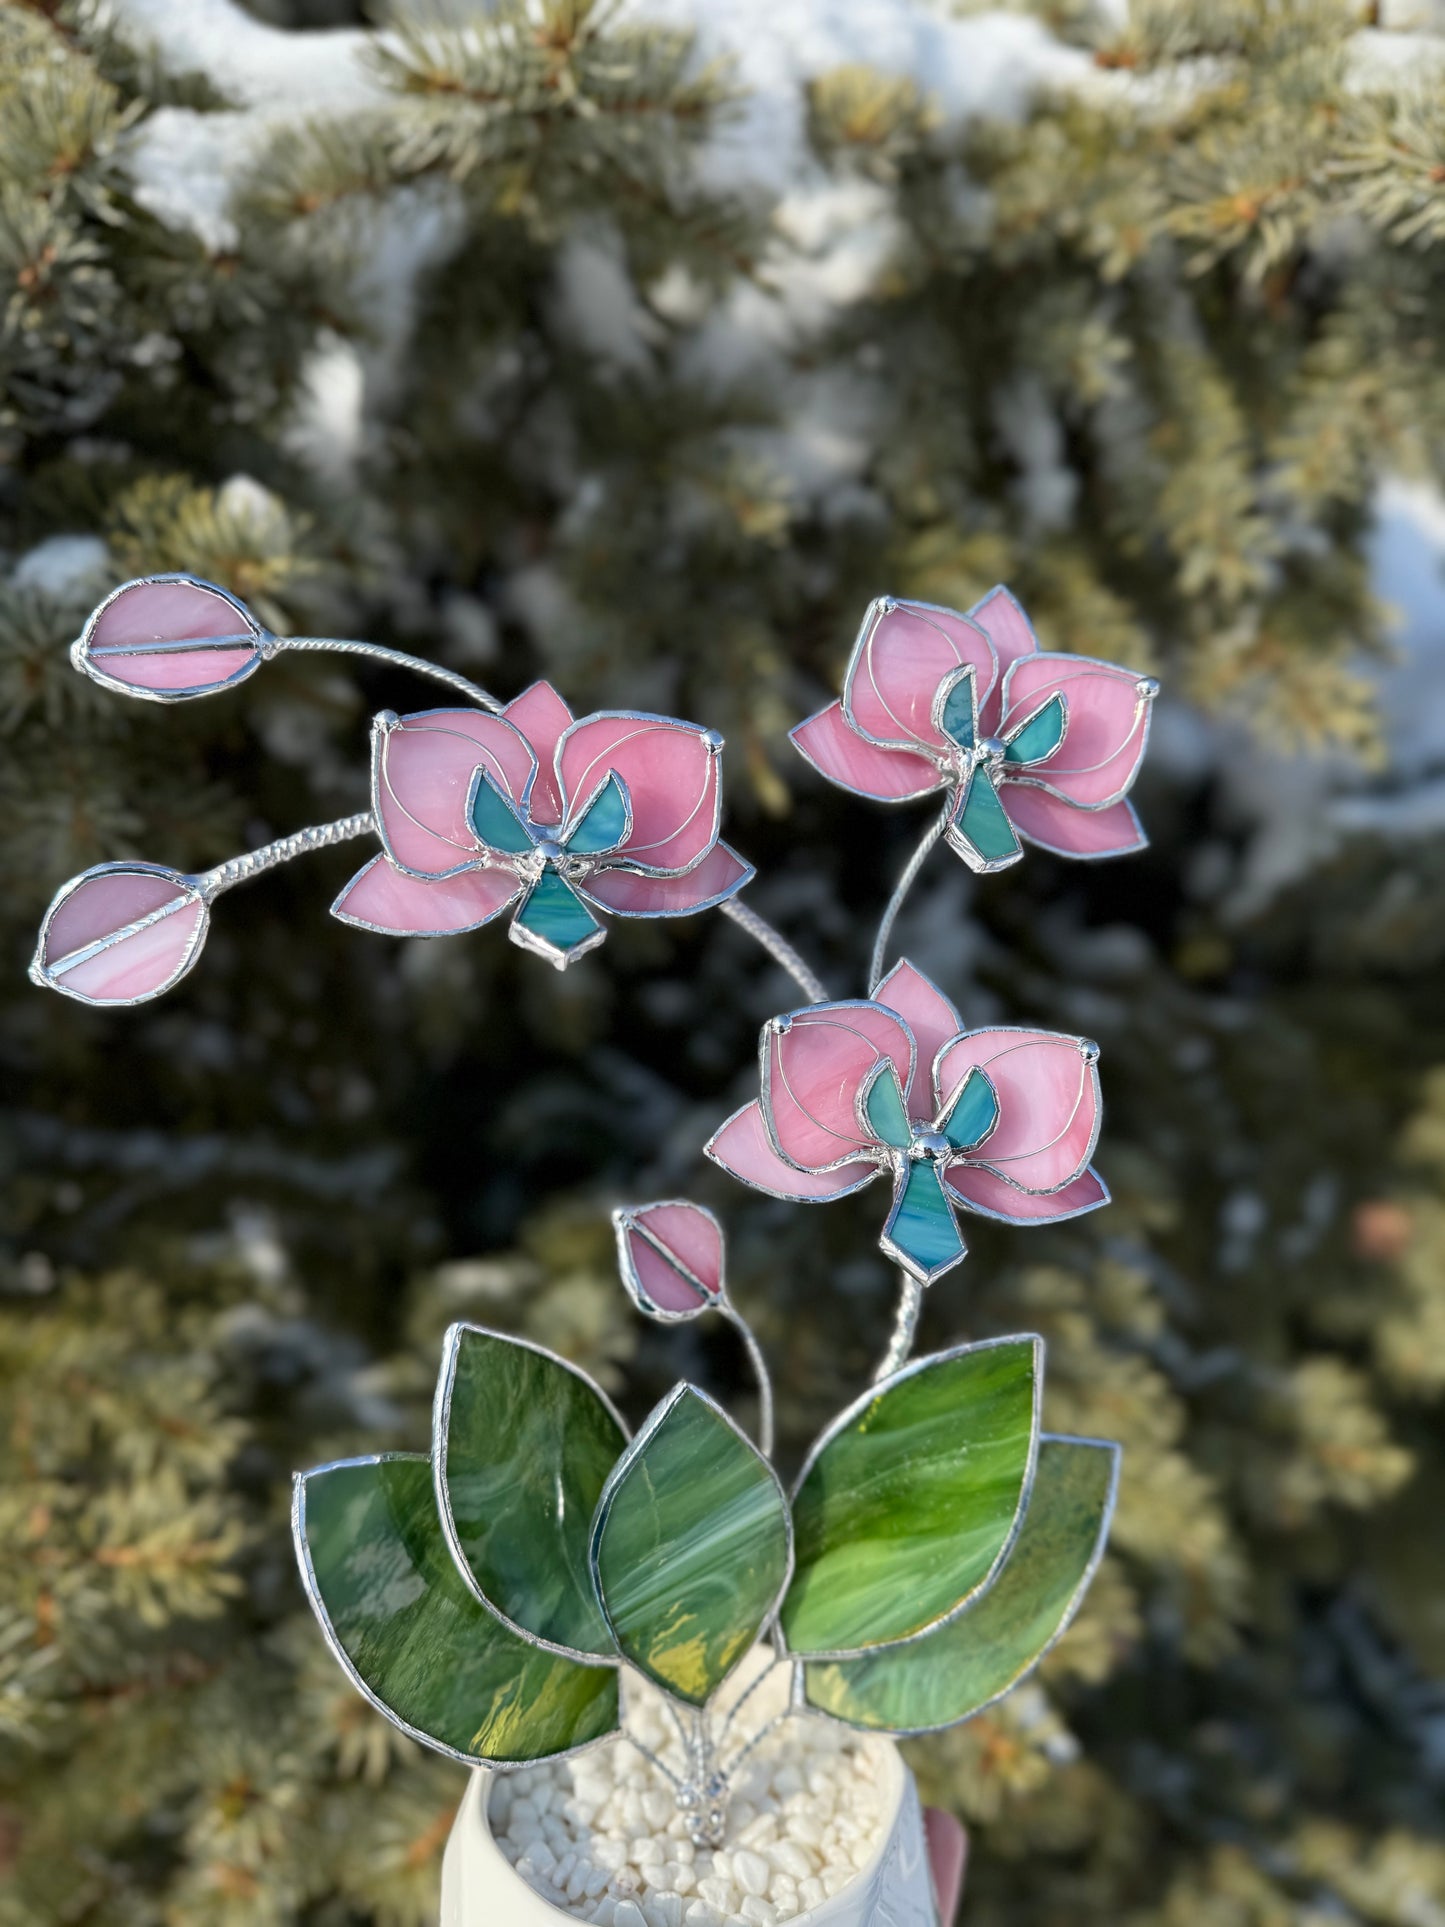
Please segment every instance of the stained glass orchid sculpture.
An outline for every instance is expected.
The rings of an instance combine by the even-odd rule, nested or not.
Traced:
[[[706,1153],[748,1186],[796,1202],[826,1202],[886,1178],[892,1195],[878,1242],[903,1279],[895,1333],[870,1387],[822,1431],[786,1488],[773,1464],[772,1390],[765,1355],[728,1293],[722,1226],[687,1198],[615,1211],[619,1274],[638,1311],[667,1327],[714,1312],[741,1333],[759,1390],[755,1440],[702,1388],[679,1382],[633,1433],[600,1388],[558,1354],[501,1333],[459,1324],[446,1335],[428,1452],[352,1459],[297,1475],[293,1527],[303,1582],[330,1645],[359,1690],[405,1732],[456,1759],[500,1768],[567,1754],[627,1732],[627,1682],[639,1674],[669,1698],[683,1744],[673,1761],[653,1755],[700,1842],[723,1838],[730,1770],[757,1740],[714,1718],[719,1693],[749,1654],[788,1676],[787,1712],[900,1735],[965,1721],[1024,1677],[1068,1626],[1103,1552],[1119,1470],[1116,1446],[1042,1431],[1043,1343],[1028,1333],[960,1345],[909,1362],[924,1288],[965,1257],[960,1212],[1017,1226],[1061,1223],[1109,1201],[1091,1162],[1101,1123],[1096,1049],[1088,1040],[1021,1026],[966,1027],[949,997],[904,959],[883,975],[888,938],[904,893],[939,836],[981,873],[1017,862],[1025,842],[1085,858],[1137,850],[1144,840],[1128,796],[1144,750],[1155,685],[1111,664],[1042,653],[1016,600],[998,588],[966,614],[885,598],[868,609],[839,700],[793,732],[802,753],[835,783],[887,802],[943,791],[943,805],[884,912],[863,997],[836,1001],[784,937],[737,900],[753,870],[720,839],[722,740],[697,724],[623,710],[576,718],[551,685],[536,682],[505,704],[454,672],[362,642],[276,637],[223,588],[173,575],[123,585],[95,613],[71,651],[77,667],[108,689],[170,703],[229,689],[282,650],[334,649],[402,665],[448,685],[451,707],[374,720],[370,807],[195,875],[132,859],[100,865],[63,887],[46,913],[32,970],[36,981],[90,1005],[139,1004],[170,989],[196,962],[218,894],[292,856],[369,833],[381,844],[332,906],[345,923],[397,936],[459,935],[510,911],[512,940],[565,969],[604,939],[604,916],[659,917],[720,908],[792,975],[808,1003],[763,1024],[760,1092],[718,1128]]]
[[[846,1195],[888,1174],[893,1200],[879,1245],[916,1282],[927,1286],[966,1256],[958,1209],[1020,1225],[1078,1216],[1107,1202],[1109,1193],[1090,1165],[1100,1121],[1096,1047],[1092,1041],[1009,1025],[966,1032],[954,1007],[925,976],[904,959],[865,1001],[815,1004],[767,1022],[761,1038],[762,1096],[732,1115],[706,1147],[708,1156],[753,1187],[796,1202],[820,1202]]]

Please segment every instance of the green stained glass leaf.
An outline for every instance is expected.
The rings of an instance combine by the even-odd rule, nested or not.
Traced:
[[[912,1159],[905,1164],[896,1185],[894,1203],[880,1241],[883,1250],[925,1285],[959,1262],[967,1253],[953,1206],[942,1184],[939,1168],[933,1163]]]
[[[594,854],[615,849],[627,834],[631,812],[627,791],[620,778],[614,772],[608,778],[564,839],[569,851],[575,854]]]
[[[525,933],[529,946],[555,957],[565,957],[600,934],[603,927],[555,867],[548,864],[531,888],[514,920],[514,925]]]
[[[532,838],[512,804],[483,769],[479,769],[475,776],[469,811],[471,825],[481,842],[489,848],[507,854],[524,854],[532,848]]]
[[[975,1147],[992,1131],[999,1114],[997,1095],[986,1073],[974,1066],[969,1072],[940,1119],[940,1129],[954,1148],[961,1151]]]
[[[593,1562],[597,1588],[622,1655],[669,1692],[701,1707],[752,1644],[787,1580],[790,1548],[786,1500],[771,1467],[714,1402],[690,1386],[680,1386],[655,1410],[613,1474],[593,1526]]]
[[[1053,754],[1063,742],[1066,726],[1066,705],[1062,695],[1056,694],[1012,735],[1005,746],[1005,761],[1012,765],[1028,765],[1042,760]]]
[[[864,1108],[869,1127],[882,1142],[900,1149],[906,1149],[912,1141],[912,1133],[898,1081],[891,1065],[885,1065],[874,1078],[865,1098]]]
[[[1107,1536],[1120,1456],[1118,1447],[1105,1442],[1045,1438],[1041,1442],[1033,1493],[1015,1549],[992,1588],[957,1618],[916,1642],[845,1661],[813,1662],[803,1668],[807,1704],[857,1726],[896,1732],[935,1729],[964,1721],[1021,1680],[1066,1629],[1086,1591]]]
[[[436,1504],[431,1465],[425,1455],[396,1455],[323,1467],[298,1477],[294,1521],[298,1556],[311,1604],[352,1678],[369,1699],[418,1739],[473,1762],[521,1762],[541,1759],[604,1737],[619,1725],[618,1668],[586,1665],[543,1651],[507,1629],[467,1590],[445,1543]]]
[[[960,840],[985,864],[1003,864],[1021,855],[1022,850],[991,779],[984,769],[978,768],[970,777],[961,807],[956,811],[948,833],[950,842],[956,845]]]
[[[965,749],[973,748],[976,738],[975,675],[970,665],[961,671],[947,689],[937,715],[939,729],[955,744]]]
[[[1022,1515],[1035,1465],[1043,1341],[1025,1335],[965,1346],[917,1361],[864,1395],[829,1428],[811,1454],[794,1499],[796,1570],[780,1616],[788,1647],[797,1654],[847,1653],[910,1637],[934,1625],[979,1593],[995,1572]]]
[[[456,1555],[484,1598],[518,1626],[572,1650],[615,1657],[615,1649],[593,1591],[589,1559],[590,1521],[607,1478],[626,1444],[626,1432],[604,1396],[583,1374],[541,1350],[498,1334],[459,1324],[448,1335],[435,1412],[434,1452],[439,1504]]]

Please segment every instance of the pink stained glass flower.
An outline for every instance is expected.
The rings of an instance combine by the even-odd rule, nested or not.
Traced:
[[[1121,667],[1082,657],[1042,653],[1023,609],[1007,589],[998,586],[965,614],[917,602],[880,598],[867,611],[846,673],[843,696],[791,731],[796,747],[825,777],[854,793],[887,802],[909,801],[941,790],[951,798],[946,840],[973,870],[986,874],[1020,860],[1023,840],[1062,855],[1093,859],[1141,850],[1147,841],[1127,796],[1143,758],[1157,682]]]
[[[1016,1225],[1062,1220],[1099,1207],[1110,1195],[1090,1164],[1101,1122],[1096,1047],[1088,1040],[1016,1026],[964,1031],[955,1007],[906,960],[895,967],[867,1000],[813,1005],[768,1022],[761,1035],[761,1095],[729,1118],[706,1147],[707,1154],[736,1177],[775,1196],[802,1202],[824,1202],[859,1189],[886,1173],[892,1179],[893,1203],[879,1246],[911,1276],[926,1286],[967,1254],[956,1216],[960,1208]]]
[[[104,687],[146,700],[172,702],[212,694],[246,679],[261,664],[271,637],[239,600],[217,586],[185,574],[165,574],[135,580],[119,586],[93,612],[70,652],[75,666]]]
[[[93,867],[62,887],[46,912],[29,974],[33,982],[95,1007],[133,1006],[167,992],[193,966],[206,938],[209,916],[207,903],[195,879],[161,866],[137,862],[116,862]]]
[[[438,709],[404,717],[384,712],[373,725],[372,795],[384,851],[353,878],[333,906],[333,915],[362,927],[400,935],[439,935],[475,929],[512,907],[511,939],[562,968],[604,940],[606,928],[596,912],[642,918],[688,915],[724,903],[750,880],[754,870],[719,838],[721,737],[689,723],[654,715],[608,712],[577,720],[555,689],[539,681],[496,715],[473,709]]]
[[[723,1233],[713,1213],[686,1200],[671,1200],[640,1207],[619,1208],[612,1213],[621,1278],[630,1295],[642,1311],[661,1322],[679,1322],[726,1304]]]

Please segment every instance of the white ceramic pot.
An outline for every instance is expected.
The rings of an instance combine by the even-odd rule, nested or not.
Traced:
[[[787,1927],[940,1927],[916,1786],[893,1743],[882,1740],[869,1740],[877,1761],[877,1780],[888,1821],[877,1851],[848,1887],[820,1906],[796,1917]],[[473,1774],[455,1820],[443,1859],[440,1927],[551,1927],[578,1918],[552,1905],[515,1871],[496,1845],[488,1823],[487,1806],[492,1776],[483,1770]]]

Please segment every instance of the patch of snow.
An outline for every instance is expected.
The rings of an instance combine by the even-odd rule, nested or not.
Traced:
[[[630,0],[629,15],[696,31],[700,56],[731,61],[737,83],[745,95],[735,119],[718,135],[708,160],[711,179],[719,186],[763,185],[782,195],[803,171],[806,160],[804,91],[808,82],[837,66],[856,64],[915,79],[951,122],[982,112],[1011,119],[1023,114],[1040,85],[1076,85],[1099,77],[1088,53],[1060,44],[1033,18],[1000,10],[955,18],[928,0],[728,0],[724,6],[696,0]]]
[[[639,300],[625,263],[619,238],[614,234],[598,231],[566,239],[558,252],[555,270],[555,314],[565,334],[586,354],[619,369],[644,372],[653,365],[653,350],[663,331]]]
[[[315,473],[342,480],[351,472],[362,450],[365,371],[361,355],[353,344],[327,331],[307,358],[302,375],[302,393],[285,436],[286,446]]]
[[[271,112],[343,111],[376,101],[383,92],[366,56],[373,37],[363,29],[282,30],[257,19],[232,0],[111,0],[111,13],[120,31],[161,51],[169,71],[203,71],[230,99]]]
[[[97,536],[73,534],[52,536],[31,549],[19,559],[10,576],[14,586],[35,590],[59,600],[74,599],[104,585],[113,573],[106,544]]]

